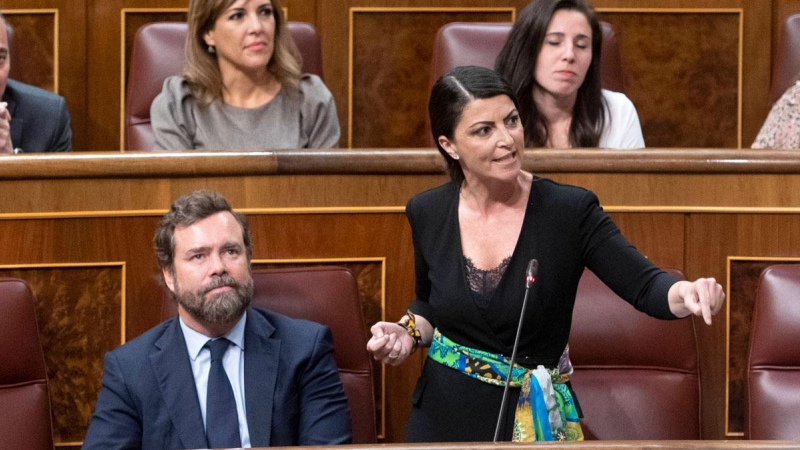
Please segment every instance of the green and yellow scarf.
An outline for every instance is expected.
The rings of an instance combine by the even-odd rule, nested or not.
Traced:
[[[568,375],[560,373],[558,368],[548,369],[541,365],[532,370],[515,364],[512,373],[510,387],[522,387],[515,414],[513,442],[554,441],[583,441],[583,435],[573,397],[566,383],[569,379]],[[496,354],[460,345],[447,338],[435,328],[433,339],[428,356],[434,361],[484,382],[498,386],[505,386],[505,379],[509,366],[509,358]]]

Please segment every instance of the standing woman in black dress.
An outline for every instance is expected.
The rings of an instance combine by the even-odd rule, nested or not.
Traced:
[[[540,262],[537,279],[531,290],[518,351],[518,365],[511,381],[511,399],[506,410],[501,439],[520,441],[570,439],[583,439],[572,393],[568,387],[569,372],[562,373],[557,364],[568,340],[577,285],[585,266],[636,308],[658,318],[673,319],[695,314],[709,323],[725,301],[721,285],[709,277],[692,282],[681,281],[654,266],[626,241],[590,191],[540,178],[522,170],[523,131],[513,92],[496,72],[480,67],[458,67],[440,78],[433,87],[429,107],[432,130],[438,148],[448,164],[452,182],[412,197],[407,207],[415,251],[416,297],[399,323],[381,321],[373,326],[368,348],[375,358],[393,366],[402,363],[417,347],[431,347],[413,396],[406,437],[407,441],[492,441],[523,299],[526,266],[533,257]]]

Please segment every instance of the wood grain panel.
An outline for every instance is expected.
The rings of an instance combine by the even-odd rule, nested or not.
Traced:
[[[402,9],[397,11],[388,8],[384,10],[368,11],[353,10],[352,15],[352,85],[357,88],[352,91],[352,133],[348,147],[355,148],[375,147],[396,148],[430,146],[425,124],[429,94],[430,64],[435,33],[444,24],[455,21],[490,22],[511,22],[513,17],[513,11],[469,11],[425,9],[413,10]]]
[[[739,13],[694,13],[677,11],[660,13],[634,12],[603,12],[600,18],[613,24],[619,32],[628,95],[637,107],[646,144],[653,147],[678,147],[729,148],[738,146],[739,118],[738,98],[740,53],[739,49],[740,17]]]
[[[800,214],[691,214],[687,220],[686,258],[688,271],[695,276],[712,276],[719,280],[729,280],[733,273],[728,274],[728,258],[750,258],[754,259],[781,258],[791,259],[800,256]],[[725,317],[719,317],[711,327],[703,326],[701,321],[697,321],[700,351],[712,357],[701,360],[703,415],[704,438],[729,435],[726,420],[727,377],[728,373],[725,349],[727,338],[728,323]],[[734,292],[729,284],[725,290],[730,293],[731,312],[748,307],[739,305],[744,301],[741,297],[734,297]],[[736,404],[741,405],[741,398]],[[737,302],[736,307],[731,302]]]
[[[70,155],[28,155],[5,159],[0,168],[0,218],[37,217],[84,217],[100,215],[161,214],[172,199],[199,186],[217,189],[229,196],[237,207],[300,210],[304,208],[349,208],[369,212],[379,208],[402,208],[413,194],[438,185],[447,180],[438,152],[423,150],[241,152],[121,153]],[[524,165],[528,170],[564,183],[580,185],[595,191],[603,205],[616,211],[683,212],[721,212],[748,209],[760,213],[800,211],[800,161],[792,151],[743,152],[728,150],[689,151],[648,149],[643,151],[552,150],[527,150]],[[328,189],[333,182],[338,188]]]
[[[677,213],[673,214],[655,213],[610,213],[611,217],[627,240],[633,244],[638,250],[657,266],[667,268],[676,268],[684,270],[684,256],[683,247],[685,239],[684,230],[684,214]],[[653,233],[656,229],[659,233]]]
[[[13,11],[3,11],[7,21],[13,28],[14,37],[11,52],[11,68],[8,77],[54,92],[58,92],[57,85],[58,81],[57,77],[58,69],[56,37],[58,30],[57,10],[18,12]]]
[[[742,103],[742,147],[749,147],[759,131],[769,109],[770,51],[771,39],[766,37],[772,33],[772,3],[785,0],[649,0],[596,0],[592,3],[599,9],[607,8],[662,9],[681,9],[687,12],[701,10],[742,9],[744,34],[743,47],[744,60],[741,91]],[[662,85],[655,85],[648,87],[654,92],[662,93],[671,91],[672,83]],[[701,37],[697,45],[701,47],[710,45],[705,37]],[[671,34],[671,30],[660,30],[667,34]],[[656,35],[654,39],[658,40],[660,36]]]
[[[24,279],[28,283],[36,297],[37,320],[44,352],[50,391],[54,440],[56,444],[82,441],[99,389],[99,378],[102,374],[103,354],[121,344],[122,318],[124,313],[123,290],[123,271],[121,265],[99,266],[93,267],[0,267],[0,276]]]

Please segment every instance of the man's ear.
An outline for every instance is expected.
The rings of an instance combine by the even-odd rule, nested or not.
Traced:
[[[170,291],[174,294],[175,292],[174,283],[175,281],[172,273],[170,269],[166,268],[162,268],[162,274],[164,278],[165,282],[165,283]]]
[[[445,151],[449,155],[454,159],[458,160],[459,158],[458,154],[456,150],[455,146],[446,136],[442,135],[438,137],[438,143]]]

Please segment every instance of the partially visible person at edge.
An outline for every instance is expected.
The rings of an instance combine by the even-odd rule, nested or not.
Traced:
[[[10,27],[0,13],[0,94],[3,98],[0,102],[0,153],[10,154],[17,153],[64,152],[72,150],[72,132],[70,124],[70,117],[64,98],[54,93],[8,78],[12,56],[9,43]]]
[[[492,441],[523,300],[526,268],[530,259],[538,259],[539,267],[524,320],[518,353],[501,439],[519,441],[582,440],[583,436],[573,395],[567,383],[572,370],[559,368],[559,360],[568,341],[577,287],[585,266],[638,310],[661,319],[675,319],[695,314],[709,324],[725,302],[722,288],[712,277],[684,282],[656,267],[627,242],[591,191],[542,179],[522,170],[524,131],[513,90],[495,71],[478,67],[457,67],[434,84],[428,106],[434,139],[448,165],[452,182],[412,197],[406,209],[412,232],[415,255],[416,298],[399,322],[380,322],[371,327],[372,336],[367,347],[375,359],[396,367],[418,348],[431,346],[415,390],[405,439],[412,442]]]
[[[251,271],[252,246],[245,217],[234,211],[220,193],[200,190],[178,198],[162,218],[153,241],[164,282],[179,314],[105,355],[101,388],[82,449],[153,449],[220,448],[344,444],[352,441],[351,422],[347,400],[333,354],[334,349],[331,331],[321,324],[292,318],[251,306],[254,286]]]
[[[339,145],[340,128],[333,96],[318,76],[301,73],[301,57],[287,28],[279,0],[190,0],[189,5],[185,63],[183,77],[169,77],[150,108],[156,148],[169,150],[200,149],[331,148]]]
[[[755,149],[800,149],[800,73],[795,78],[795,82],[787,89],[771,108],[770,112],[752,146]]]
[[[497,60],[495,69],[511,86],[519,101],[520,114],[525,130],[525,147],[569,148],[590,147],[625,149],[645,147],[639,117],[633,104],[624,94],[601,89],[601,55],[602,31],[591,4],[585,0],[534,0],[521,11]]]

